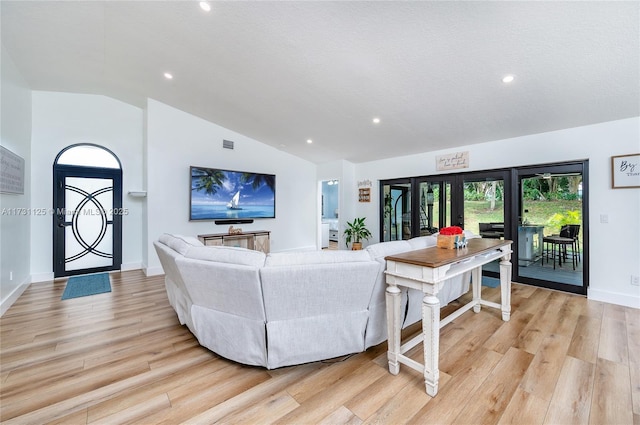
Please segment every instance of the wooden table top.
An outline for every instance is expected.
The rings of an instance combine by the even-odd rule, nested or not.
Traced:
[[[432,247],[398,254],[385,257],[385,260],[388,260],[426,267],[434,268],[466,259],[482,253],[491,251],[512,244],[512,240],[505,240],[477,238],[467,240],[467,247],[460,249],[445,249],[436,247]]]

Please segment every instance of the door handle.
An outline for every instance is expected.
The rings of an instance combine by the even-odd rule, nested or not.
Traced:
[[[64,216],[60,215],[58,215],[58,227],[65,227],[71,225],[71,223],[65,223]]]

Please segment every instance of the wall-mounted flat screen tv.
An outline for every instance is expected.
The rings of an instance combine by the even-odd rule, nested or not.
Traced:
[[[226,220],[269,218],[275,218],[275,175],[190,166],[190,220]]]

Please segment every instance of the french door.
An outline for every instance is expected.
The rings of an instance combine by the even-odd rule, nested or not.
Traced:
[[[383,216],[381,233],[383,241],[404,239],[436,233],[442,227],[457,225],[482,237],[512,240],[513,281],[586,295],[588,283],[589,246],[588,241],[588,160],[568,163],[521,167],[488,171],[408,178],[381,182]],[[495,278],[499,276],[499,263],[483,265],[483,276]]]
[[[568,292],[586,295],[588,283],[589,246],[588,209],[588,161],[576,163],[518,168],[514,173],[514,178],[517,182],[514,211],[520,218],[517,228],[517,255],[518,262],[513,262],[514,280],[520,282]]]
[[[511,223],[511,215],[507,213],[511,200],[510,191],[511,185],[508,171],[499,171],[468,173],[456,175],[453,193],[452,219],[454,224],[481,236],[486,238],[507,239],[512,240]],[[499,278],[499,260],[483,265],[483,275],[495,279]]]
[[[54,175],[53,258],[54,277],[59,277],[121,269],[122,255],[122,173],[120,169],[89,167],[55,164]]]

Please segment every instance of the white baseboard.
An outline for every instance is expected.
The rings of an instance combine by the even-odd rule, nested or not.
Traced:
[[[120,271],[124,271],[137,270],[143,269],[142,263],[140,262],[136,262],[138,263],[133,263],[121,264],[121,268]]]
[[[590,289],[588,289],[587,298],[591,300],[605,302],[618,305],[634,308],[640,309],[640,296],[636,296],[628,294],[617,293],[613,292]]]
[[[144,268],[143,270],[145,274],[147,277],[152,276],[160,275],[164,274],[164,271],[161,266],[157,267],[152,267]]]
[[[29,286],[30,282],[29,278],[28,278],[13,290],[6,299],[2,300],[0,304],[0,317],[4,315],[7,310],[13,305],[22,294]]]

